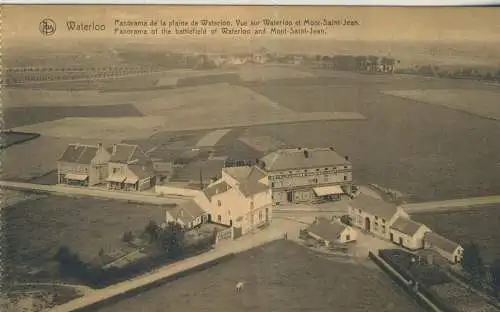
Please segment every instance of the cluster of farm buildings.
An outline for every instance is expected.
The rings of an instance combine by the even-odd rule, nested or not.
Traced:
[[[225,226],[227,230],[219,233],[221,238],[235,238],[267,225],[272,221],[273,207],[284,204],[338,200],[348,196],[348,212],[350,224],[319,217],[305,232],[311,237],[327,245],[344,244],[356,241],[359,229],[410,250],[428,249],[436,252],[451,263],[461,262],[463,247],[435,233],[425,225],[414,221],[400,206],[360,193],[353,184],[352,173],[352,164],[347,157],[340,156],[332,147],[328,148],[303,148],[279,149],[256,160],[254,164],[222,168],[220,176],[201,190],[191,200],[165,212],[165,222],[177,222],[187,230],[209,222]],[[58,161],[58,184],[85,186],[106,186],[109,190],[140,191],[154,187],[158,195],[162,195],[166,187],[160,184],[161,177],[155,170],[153,163],[146,154],[138,145],[116,144],[110,147],[73,144],[68,146]]]

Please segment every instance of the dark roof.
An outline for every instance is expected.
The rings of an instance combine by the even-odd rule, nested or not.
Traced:
[[[379,199],[374,198],[370,196],[361,193],[348,203],[349,205],[355,209],[359,209],[367,213],[383,218],[388,221],[392,218],[397,211],[397,207],[395,204],[389,203]]]
[[[60,162],[76,163],[83,164],[89,164],[96,155],[98,150],[99,149],[95,146],[76,144],[70,144],[66,149],[59,159]]]
[[[154,170],[148,166],[137,164],[132,164],[127,167],[140,179],[143,179],[154,176]]]
[[[451,254],[459,247],[460,247],[460,244],[454,242],[436,233],[432,232],[428,232],[424,234],[424,241],[431,245]]]
[[[244,167],[236,167],[224,168],[225,172],[239,182],[238,188],[245,197],[247,197],[269,190],[269,186],[265,184],[260,182],[260,180],[266,177],[266,174],[256,167],[242,166]]]
[[[394,223],[392,224],[390,228],[398,231],[404,234],[411,236],[415,235],[420,228],[425,225],[418,223],[410,219],[403,217],[398,217]]]
[[[185,224],[201,216],[206,214],[207,212],[200,207],[194,200],[189,200],[188,202],[178,205],[168,212],[173,218],[177,218],[181,220]]]
[[[310,168],[325,167],[350,164],[350,162],[343,157],[336,153],[333,149],[327,148],[297,149],[281,149],[271,153],[261,158],[260,161],[265,164],[264,169],[268,171],[284,170],[295,169]]]
[[[225,182],[220,180],[220,181],[217,182],[211,185],[204,189],[204,193],[206,197],[207,197],[210,201],[212,197],[217,194],[223,193],[231,189],[230,185],[229,185]]]
[[[240,190],[246,198],[247,197],[269,190],[269,186],[260,182],[260,180],[266,176],[264,173],[255,167],[253,167],[250,173],[245,180],[241,181],[239,187]]]
[[[338,222],[331,221],[323,217],[319,217],[317,221],[308,228],[307,231],[308,232],[318,236],[325,240],[332,242],[340,238],[341,233],[347,228],[347,226]]]
[[[144,163],[148,158],[146,155],[138,145],[122,144],[117,144],[115,153],[112,153],[109,161],[117,163],[124,163],[128,164],[133,163]]]

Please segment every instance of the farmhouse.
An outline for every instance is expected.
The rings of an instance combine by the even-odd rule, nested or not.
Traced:
[[[414,221],[403,216],[400,216],[393,222],[389,229],[390,240],[395,243],[400,245],[408,249],[413,250],[422,249],[424,246],[424,235],[431,231],[428,227],[420,223]]]
[[[209,213],[202,208],[195,200],[191,200],[183,204],[175,206],[172,210],[166,210],[166,223],[175,222],[179,224],[187,230],[189,230],[209,221]]]
[[[77,144],[70,144],[63,153],[58,160],[58,183],[61,184],[87,186],[91,186],[103,183],[107,175],[107,163],[110,157],[110,152],[103,147],[101,143],[96,146]]]
[[[244,167],[237,167],[223,168],[221,178],[210,184],[204,191],[204,195],[208,200],[210,207],[211,222],[234,227],[236,233],[243,235],[256,228],[262,226],[271,222],[272,208],[271,192],[269,188],[266,184],[266,175],[263,171],[256,167],[242,166]]]
[[[280,149],[265,156],[258,160],[257,164],[262,171],[266,173],[269,184],[272,190],[272,196],[273,204],[304,202],[320,199],[324,199],[328,200],[340,198],[341,194],[351,194],[352,188],[352,166],[347,157],[342,157],[335,152],[333,148],[317,148],[311,149],[298,148],[294,149]]]
[[[344,244],[350,242],[355,241],[357,236],[357,232],[353,228],[343,224],[337,221],[331,221],[327,219],[322,217],[323,218],[317,218],[313,224],[306,229],[307,235],[321,242],[328,247],[337,244]]]
[[[433,232],[428,232],[424,234],[424,248],[436,252],[448,261],[453,264],[460,262],[462,258],[463,254],[463,248],[461,245],[450,240]]]
[[[108,177],[106,178],[108,189],[132,191],[141,191],[150,188],[155,182],[155,176],[152,164],[147,155],[137,145],[121,144],[114,144],[112,148],[111,155],[108,164]]]
[[[348,203],[348,212],[353,221],[353,225],[361,228],[366,231],[377,235],[385,239],[395,240],[394,231],[391,238],[389,228],[399,217],[409,218],[407,213],[405,212],[399,207],[394,204],[377,199],[361,193]],[[397,239],[399,242],[399,237]]]

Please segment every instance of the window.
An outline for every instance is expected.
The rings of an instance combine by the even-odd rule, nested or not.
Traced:
[[[362,212],[361,209],[358,209],[358,211],[361,215]]]
[[[382,218],[382,223],[385,223],[386,222],[385,219]]]
[[[378,216],[375,216],[375,220],[378,220]]]
[[[271,187],[275,187],[275,183],[273,181],[271,184]]]
[[[348,233],[345,238],[346,238],[346,241],[349,241],[350,240],[350,236]]]
[[[217,205],[220,207],[222,205],[220,200],[217,200]]]
[[[262,221],[263,217],[262,211],[260,211],[259,214],[259,221]]]
[[[324,168],[324,171],[328,171],[328,168]]]
[[[344,180],[347,180],[347,176],[345,174],[344,176]]]
[[[218,223],[221,223],[222,221],[221,215],[218,215],[217,219]]]
[[[348,166],[344,166],[344,169],[348,169]]]
[[[320,171],[320,169],[316,169],[316,171]]]
[[[382,233],[386,233],[386,226],[384,225],[382,225]]]
[[[88,172],[88,168],[84,168],[84,172],[88,173],[86,172]]]
[[[116,173],[118,169],[117,168],[113,168],[112,171],[114,173]]]

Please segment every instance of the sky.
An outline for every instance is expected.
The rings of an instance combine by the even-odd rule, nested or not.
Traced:
[[[396,41],[420,41],[451,40],[465,41],[469,40],[490,42],[500,44],[500,8],[495,8],[407,7],[341,7],[337,6],[323,7],[291,6],[287,7],[269,6],[199,6],[109,5],[5,5],[3,11],[3,39],[6,44],[13,43],[17,41],[50,42],[60,39],[75,40],[86,38],[115,39],[128,38],[140,39],[146,37],[164,40],[179,39],[174,35],[161,36],[155,35],[139,36],[118,34],[114,33],[116,19],[124,20],[175,19],[191,20],[196,19],[226,19],[259,20],[266,18],[298,20],[311,19],[323,19],[354,20],[358,22],[358,26],[329,27],[326,34],[314,36],[317,38],[345,40]],[[106,25],[106,30],[101,32],[69,32],[66,25],[67,21],[101,24]],[[49,18],[56,22],[56,32],[50,36],[43,36],[39,29],[40,22],[45,18]],[[240,36],[234,36],[235,40],[245,39]],[[309,34],[302,37],[311,37]]]

